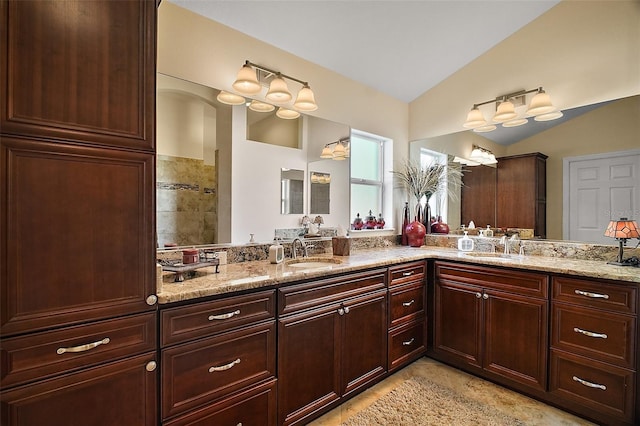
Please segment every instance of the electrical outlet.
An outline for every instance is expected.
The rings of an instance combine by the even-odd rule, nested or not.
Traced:
[[[222,251],[220,252],[216,252],[217,255],[219,260],[219,265],[223,265],[227,264],[227,253],[226,251]]]

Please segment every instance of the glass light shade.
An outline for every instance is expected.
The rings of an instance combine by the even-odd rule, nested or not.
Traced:
[[[344,146],[340,143],[338,143],[334,149],[333,152],[333,159],[338,160],[344,160],[346,157],[346,151]]]
[[[300,113],[296,111],[280,107],[276,113],[276,114],[279,118],[286,119],[295,119],[299,117]]]
[[[484,158],[484,154],[482,150],[478,148],[474,148],[471,153],[469,158],[474,161],[481,163]]]
[[[604,235],[608,237],[620,239],[640,238],[640,234],[637,223],[633,220],[629,220],[626,218],[621,218],[617,221],[610,221],[609,225],[605,231]]]
[[[556,111],[552,112],[538,115],[534,117],[535,122],[536,121],[549,121],[557,119],[562,117],[564,114],[560,111]]]
[[[549,96],[546,92],[541,91],[533,97],[529,106],[527,110],[527,114],[534,115],[549,113],[555,109],[553,106]]]
[[[314,94],[308,85],[304,85],[302,89],[299,91],[296,99],[293,106],[297,109],[301,111],[315,111],[318,107],[315,101]]]
[[[469,111],[468,115],[463,127],[468,128],[475,128],[481,126],[485,126],[486,122],[482,113],[478,108],[474,108]]]
[[[507,121],[502,124],[503,127],[515,127],[526,124],[528,121],[528,119],[524,118],[518,118],[520,119],[515,119]]]
[[[331,148],[327,145],[326,144],[321,153],[320,158],[329,159],[333,158],[333,152]]]
[[[273,105],[255,100],[252,100],[249,106],[249,110],[250,109],[257,112],[270,112],[274,110],[276,108]]]
[[[287,102],[291,100],[292,96],[288,89],[287,85],[283,78],[278,76],[272,80],[270,84],[269,89],[266,95],[266,99],[274,102],[281,103]]]
[[[256,94],[261,91],[262,87],[260,83],[258,82],[255,70],[249,65],[245,64],[240,70],[235,81],[232,85],[233,88],[240,93],[247,95]]]
[[[496,126],[492,124],[488,124],[488,125],[477,127],[472,130],[475,132],[480,133],[489,132],[494,130],[497,128]]]
[[[497,164],[498,161],[493,153],[488,153],[488,155],[487,157],[482,164],[488,165],[489,164]]]
[[[505,101],[500,103],[493,118],[493,121],[502,122],[510,120],[516,117],[518,115],[515,111],[515,107],[513,103],[509,101]]]
[[[230,105],[240,105],[244,103],[245,103],[245,98],[239,95],[232,93],[224,91],[222,91],[217,95],[217,100],[222,103]]]

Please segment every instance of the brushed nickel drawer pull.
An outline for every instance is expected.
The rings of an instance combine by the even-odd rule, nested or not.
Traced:
[[[220,366],[217,367],[213,366],[208,369],[209,373],[223,371],[229,370],[230,369],[241,362],[239,358],[227,364]]]
[[[415,338],[411,338],[411,339],[407,341],[403,341],[402,344],[404,346],[408,346],[412,344],[414,342]]]
[[[414,299],[413,299],[408,302],[404,302],[403,301],[402,306],[407,307],[411,306],[414,302]]]
[[[73,347],[63,348],[62,347],[57,349],[56,353],[60,355],[68,352],[73,353],[84,352],[97,347],[101,345],[107,345],[110,341],[109,337],[102,340],[87,344]]]
[[[218,315],[210,315],[208,318],[209,321],[218,320],[223,320],[231,318],[236,315],[240,315],[240,310],[236,310],[236,311]]]
[[[597,333],[581,329],[577,327],[574,327],[573,331],[588,336],[588,337],[599,338],[607,339],[608,338],[607,334],[601,333]]]
[[[573,380],[585,386],[602,390],[606,390],[606,386],[601,384],[593,383],[582,379],[576,376],[573,376]]]
[[[416,272],[414,271],[410,271],[406,272],[403,272],[402,275],[403,276],[405,277],[413,275]]]
[[[573,291],[576,293],[574,294],[576,294],[592,298],[596,298],[609,299],[609,295],[607,294],[602,294],[589,292],[577,289]]]

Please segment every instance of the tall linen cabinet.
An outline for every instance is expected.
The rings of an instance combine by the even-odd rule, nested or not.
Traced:
[[[155,271],[155,201],[154,197],[156,8],[155,0],[93,1],[1,1],[0,6],[0,255],[0,298],[1,368],[0,423],[4,425],[153,425],[157,423],[157,375]]]

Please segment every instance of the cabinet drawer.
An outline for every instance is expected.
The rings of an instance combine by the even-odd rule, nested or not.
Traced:
[[[251,389],[243,391],[220,402],[195,411],[168,422],[163,423],[164,426],[184,426],[235,425],[249,425],[276,426],[276,381],[275,379]]]
[[[578,405],[580,410],[602,419],[607,423],[612,423],[612,419],[621,420],[630,424],[634,414],[635,374],[632,371],[566,353],[560,351],[552,350],[551,355],[550,386],[551,394]]]
[[[513,270],[494,267],[487,267],[444,262],[435,262],[436,279],[442,281],[451,281],[511,292],[527,296],[546,298],[548,297],[548,276],[544,274],[531,272]]]
[[[224,397],[230,393],[257,382],[275,376],[275,340],[276,330],[275,321],[266,323],[218,335],[214,337],[169,348],[162,351],[162,410],[163,418],[168,418],[184,411]]]
[[[388,348],[389,352],[388,361],[388,370],[391,371],[421,356],[425,352],[426,334],[426,327],[425,320],[418,320],[397,328],[389,333],[388,342]]]
[[[389,267],[389,285],[394,286],[414,281],[424,281],[426,265],[427,264],[423,261]]]
[[[587,309],[565,304],[553,303],[552,330],[552,347],[575,353],[591,358],[629,368],[634,368],[636,355],[636,344],[635,340],[636,330],[636,318],[628,315],[616,314],[593,309]]]
[[[553,300],[579,304],[583,306],[595,307],[623,313],[637,313],[637,287],[633,285],[621,285],[606,281],[598,281],[585,279],[562,277],[552,277],[553,289]]]
[[[180,307],[166,309],[161,311],[162,346],[165,346],[211,335],[218,332],[228,331],[234,328],[246,325],[251,323],[275,318],[275,290],[242,295]]]
[[[340,276],[323,280],[316,280],[301,284],[297,284],[285,287],[279,289],[280,294],[278,298],[278,310],[280,314],[288,314],[296,311],[327,304],[338,302],[342,302],[346,299],[381,289],[386,289],[386,269],[380,269],[371,271]]]
[[[155,350],[156,344],[155,312],[145,314],[98,322],[51,331],[31,334],[25,336],[3,339],[0,351],[2,358],[2,376],[1,383],[3,388],[25,382],[58,374],[64,372],[94,365],[141,353]]]
[[[417,285],[411,285],[394,288],[390,290],[390,304],[389,313],[390,317],[389,321],[390,327],[394,327],[398,325],[415,319],[419,316],[424,316],[425,287],[422,282]]]

